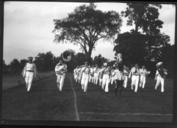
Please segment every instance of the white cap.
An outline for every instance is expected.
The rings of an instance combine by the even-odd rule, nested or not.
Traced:
[[[107,63],[104,63],[103,66],[107,66]]]
[[[158,62],[156,65],[157,67],[163,64],[163,62]]]

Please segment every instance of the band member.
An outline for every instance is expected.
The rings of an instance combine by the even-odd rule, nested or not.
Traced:
[[[139,87],[140,87],[144,88],[146,83],[146,78],[149,73],[150,75],[150,71],[147,71],[144,65],[143,65],[141,69],[139,70],[140,74],[140,80]]]
[[[104,66],[103,66],[99,68],[98,74],[99,82],[99,86],[102,86],[103,78],[103,76]]]
[[[97,64],[95,68],[94,69],[94,73],[93,82],[96,86],[98,84],[99,76],[99,69]]]
[[[110,82],[111,80],[110,84],[113,85],[114,84],[116,79],[115,78],[115,74],[116,76],[115,71],[116,68],[115,63],[111,69],[111,75]]]
[[[67,66],[63,61],[61,58],[59,62],[55,67],[55,71],[57,78],[56,83],[57,81],[57,86],[60,92],[61,91],[62,91],[63,86],[65,77],[66,75],[67,70]]]
[[[117,95],[118,89],[119,87],[120,93],[119,92],[120,96],[122,91],[124,79],[123,74],[123,67],[121,65],[117,64],[116,67],[115,71],[114,69],[115,73],[115,95]]]
[[[110,78],[111,73],[110,75],[111,71],[110,73],[110,67],[106,64],[108,63],[104,63],[103,77],[102,88],[102,90],[103,88],[105,92],[109,92],[109,88]]]
[[[27,92],[29,92],[31,88],[34,77],[35,79],[37,75],[37,71],[35,63],[33,61],[33,57],[29,57],[28,60],[28,61],[25,66],[22,72],[22,74],[25,80],[25,84],[27,89]]]
[[[163,64],[164,63],[160,62],[156,64],[157,70],[156,69],[155,79],[156,81],[155,90],[157,90],[158,86],[161,85],[161,91],[163,94],[164,90],[164,83],[166,75],[168,74],[166,69],[164,67],[163,69]]]
[[[84,92],[88,92],[87,91],[89,79],[90,69],[88,63],[89,62],[85,62],[85,65],[83,66],[82,75],[81,85]]]
[[[94,77],[94,67],[92,66],[91,65],[90,70],[89,83],[93,83]]]
[[[123,68],[123,75],[124,79],[123,86],[125,88],[127,88],[128,80],[129,71],[128,67],[124,65]]]
[[[135,64],[134,68],[133,66],[130,72],[129,78],[131,78],[131,88],[133,91],[133,88],[135,93],[137,93],[138,89],[139,79],[139,74],[140,76],[139,72],[139,68],[138,64]]]

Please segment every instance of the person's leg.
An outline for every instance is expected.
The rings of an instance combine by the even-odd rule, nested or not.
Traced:
[[[115,86],[115,90],[114,93],[115,91],[115,96],[117,96],[118,86],[119,82],[118,84],[118,80],[115,80],[115,84],[114,82]]]
[[[84,92],[88,92],[87,91],[89,80],[89,76],[87,74],[85,81],[84,88]]]
[[[156,80],[155,89],[156,91],[160,83],[160,77],[158,76]]]
[[[163,94],[164,90],[164,78],[161,78],[160,82],[161,84],[161,91]]]
[[[85,78],[85,74],[83,74],[81,80],[81,87],[83,91],[84,88]]]
[[[142,86],[143,90],[145,88],[146,80],[146,76],[144,76]]]
[[[128,77],[126,75],[124,78],[123,84],[124,88],[127,88]]]
[[[65,75],[64,73],[62,76],[61,74],[60,85],[60,91],[62,91],[64,83]]]
[[[142,75],[140,76],[139,87],[142,87],[143,83],[143,76]]]
[[[28,89],[29,79],[29,72],[26,72],[25,79],[25,83],[26,89]]]
[[[105,92],[109,92],[109,85],[110,81],[108,75],[106,79]]]
[[[120,80],[118,86],[120,91],[119,92],[120,97],[122,95],[123,87],[123,80]]]
[[[139,78],[140,77],[136,76],[135,83],[135,88],[134,92],[136,92],[136,94],[138,90]]]
[[[60,91],[60,83],[61,75],[57,75],[57,86]]]
[[[104,89],[106,82],[106,77],[107,76],[103,75],[102,84],[102,89]]]
[[[131,78],[131,90],[133,90],[134,89],[135,79],[133,75]]]
[[[34,73],[33,72],[29,72],[29,80],[28,78],[29,82],[28,80],[28,86],[27,91],[30,91],[33,80],[33,77]]]

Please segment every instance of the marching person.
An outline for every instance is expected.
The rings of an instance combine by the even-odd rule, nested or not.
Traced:
[[[163,62],[160,62],[156,64],[157,70],[156,71],[155,78],[156,82],[155,86],[155,90],[157,90],[158,86],[161,85],[161,91],[163,94],[164,90],[164,83],[166,75],[168,74],[166,69],[164,68],[163,67]]]
[[[139,79],[139,74],[140,76],[139,72],[139,68],[138,64],[135,64],[135,66],[131,68],[130,75],[129,73],[129,78],[131,78],[131,88],[133,91],[133,88],[135,93],[137,93],[138,89]]]
[[[59,62],[55,67],[55,71],[57,78],[56,83],[57,81],[57,86],[60,92],[61,91],[62,91],[63,86],[65,77],[66,75],[67,70],[67,66],[63,61],[61,58]]]
[[[99,76],[99,72],[98,65],[96,65],[94,69],[94,71],[93,82],[96,86],[98,84]]]
[[[89,62],[85,62],[85,64],[83,68],[82,73],[81,85],[84,92],[86,93],[87,91],[89,79],[90,69],[88,63]]]
[[[103,88],[105,92],[109,92],[109,88],[110,78],[111,73],[110,75],[111,71],[110,73],[110,67],[106,64],[108,63],[104,63],[103,77],[102,86],[102,90]]]
[[[116,73],[115,75],[115,73],[116,65],[114,64],[111,69],[111,75],[110,82],[111,80],[110,84],[113,85],[114,84],[116,79],[115,78]]]
[[[114,69],[115,75],[115,79],[114,77],[115,81],[115,95],[117,95],[118,89],[119,87],[120,93],[119,93],[121,96],[121,91],[122,93],[124,79],[123,74],[123,67],[121,65],[117,64],[116,67],[115,71]]]
[[[140,77],[139,87],[143,88],[144,89],[146,82],[146,78],[149,73],[150,75],[150,71],[147,71],[147,70],[144,65],[143,65],[141,69],[139,69]]]
[[[98,83],[99,81],[99,86],[102,86],[103,78],[103,76],[104,66],[103,66],[99,68],[98,73],[98,81],[99,79]]]
[[[124,65],[123,68],[123,75],[124,79],[123,86],[125,88],[127,88],[128,80],[129,71],[128,67]]]
[[[28,60],[28,61],[25,66],[23,70],[22,75],[24,77],[25,81],[26,89],[27,87],[27,92],[29,92],[31,88],[34,77],[35,79],[37,75],[37,69],[35,63],[33,61],[33,57],[29,57]]]

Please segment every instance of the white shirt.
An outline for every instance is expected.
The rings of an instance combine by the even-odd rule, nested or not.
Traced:
[[[60,75],[64,75],[62,74],[66,73],[67,69],[67,65],[65,64],[60,64],[62,65],[58,64],[55,66],[55,70],[56,74]]]

